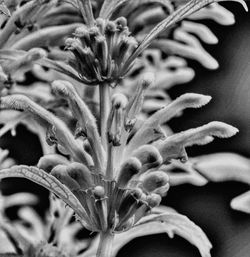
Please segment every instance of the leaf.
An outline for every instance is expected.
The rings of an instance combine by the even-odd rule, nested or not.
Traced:
[[[138,148],[140,146],[148,143],[155,140],[155,135],[160,133],[160,125],[167,122],[174,117],[183,110],[187,108],[199,108],[208,103],[212,97],[203,95],[187,93],[181,96],[166,106],[155,113],[151,116],[141,125],[139,129],[131,140],[128,145],[126,151],[127,154]],[[158,137],[159,139],[159,134]]]
[[[82,14],[82,16],[85,22],[88,26],[93,26],[94,24],[94,18],[91,4],[91,0],[77,0],[80,10]]]
[[[143,218],[141,220],[137,225],[126,231],[115,235],[115,236],[112,248],[112,256],[115,257],[119,250],[125,245],[132,240],[136,238],[148,235],[158,234],[163,233],[167,233],[170,238],[173,238],[175,234],[185,239],[198,248],[199,251],[202,257],[210,257],[210,251],[212,246],[209,240],[201,228],[196,225],[190,220],[185,216],[177,213],[172,210],[167,210],[166,208],[162,209],[168,212],[160,214],[153,214]],[[90,247],[90,248],[82,257],[89,257],[94,255],[97,248],[98,243],[99,239],[96,239]]]
[[[92,157],[86,152],[84,150],[77,142],[71,132],[67,127],[65,123],[54,115],[39,105],[37,104],[27,97],[22,95],[12,95],[10,96],[6,96],[1,98],[0,107],[2,109],[9,109],[20,110],[32,115],[43,127],[47,128],[50,137],[55,137],[59,144],[67,150],[71,156],[80,162],[84,162],[89,167],[93,165]]]
[[[234,24],[235,22],[234,14],[230,11],[228,10],[224,7],[216,3],[213,4],[206,8],[201,9],[201,10],[189,16],[188,18],[192,20],[200,20],[209,19],[214,21],[218,23],[219,24],[226,26]]]
[[[51,60],[47,58],[43,58],[43,59],[37,61],[36,63],[43,66],[61,73],[66,75],[80,82],[86,83],[90,83],[89,82],[84,80],[84,79],[79,77],[78,73],[69,65],[64,63],[65,62],[59,61]]]
[[[121,74],[125,74],[133,61],[148,47],[157,36],[165,30],[169,28],[174,24],[182,20],[189,15],[195,12],[212,3],[225,1],[227,0],[190,0],[190,1],[178,9],[161,22],[156,25],[147,35],[142,41],[134,52],[128,59],[124,64]],[[240,2],[247,11],[247,7],[246,3],[242,0],[230,0],[232,1]]]
[[[4,178],[16,177],[25,178],[30,180],[44,187],[50,191],[55,194],[74,210],[77,215],[81,218],[81,221],[87,229],[91,229],[85,221],[90,221],[86,213],[81,204],[71,191],[53,176],[49,174],[42,170],[32,166],[27,166],[22,165],[18,166],[14,166],[8,169],[0,170],[0,180]]]
[[[66,37],[70,35],[74,32],[76,28],[82,25],[81,23],[74,23],[72,24],[61,25],[55,26],[51,26],[39,29],[24,36],[20,39],[16,41],[11,45],[11,49],[16,49],[29,50],[35,47],[38,47],[51,46],[49,47],[63,45]]]
[[[234,153],[218,153],[206,155],[191,159],[191,162],[193,162],[193,168],[202,175],[209,180],[213,182],[236,181],[245,183],[250,184],[250,161],[249,159]]]
[[[187,155],[185,151],[185,147],[195,145],[204,145],[209,143],[213,141],[214,137],[225,138],[231,137],[239,131],[236,128],[223,122],[214,121],[200,127],[194,129],[190,129],[179,133],[174,134],[170,136],[162,142],[158,142],[156,145],[160,152],[162,156],[164,161],[167,162],[173,159],[180,159],[183,161],[187,161]]]
[[[105,0],[103,3],[102,7],[100,11],[99,17],[103,18],[104,19],[109,19],[112,15],[118,8],[129,0]]]
[[[232,200],[230,204],[232,209],[243,212],[250,214],[250,191],[247,191],[247,192],[236,197]]]

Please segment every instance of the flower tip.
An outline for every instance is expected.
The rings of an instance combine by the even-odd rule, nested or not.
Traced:
[[[112,98],[112,104],[116,109],[120,108],[124,109],[126,106],[128,102],[127,97],[124,95],[120,93],[117,93],[113,95]]]
[[[147,88],[155,82],[155,77],[154,73],[150,72],[147,72],[143,74],[141,81],[142,86],[145,88]]]
[[[148,195],[146,200],[148,204],[151,208],[152,208],[156,207],[160,205],[162,199],[160,195],[153,193],[149,195],[149,197]]]
[[[215,128],[218,131],[214,134],[218,137],[223,138],[228,138],[233,136],[239,132],[239,130],[235,127],[231,125],[224,123],[225,122],[214,121],[209,123],[211,127]]]
[[[33,61],[44,58],[48,55],[47,54],[45,50],[40,48],[32,48],[32,49],[28,51],[28,54],[31,60]]]
[[[116,19],[115,22],[116,22],[118,26],[124,27],[127,26],[127,19],[124,17],[120,17]]]
[[[180,103],[184,104],[185,108],[199,108],[207,104],[211,101],[212,97],[207,95],[198,94],[194,93],[187,93],[185,94],[180,96],[179,99]]]
[[[69,95],[70,90],[74,87],[73,86],[70,82],[63,80],[56,80],[52,82],[52,85],[51,83],[53,93],[54,93],[60,96],[61,94],[61,96],[65,96]]]

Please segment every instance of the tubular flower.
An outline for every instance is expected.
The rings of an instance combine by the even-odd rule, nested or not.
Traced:
[[[76,29],[74,38],[68,38],[66,41],[66,48],[74,54],[74,58],[70,58],[69,63],[72,67],[76,69],[84,83],[97,85],[105,82],[111,85],[118,82],[129,71],[124,71],[124,73],[120,73],[121,68],[125,62],[136,48],[138,44],[135,38],[132,37],[127,26],[127,22],[125,18],[119,18],[114,21],[109,21],[99,18],[95,22],[94,26],[90,28],[83,26]]]
[[[168,176],[161,167],[168,164],[174,159],[186,162],[188,158],[185,148],[196,144],[206,144],[212,141],[215,136],[224,138],[233,136],[238,130],[231,126],[220,122],[212,122],[198,128],[167,136],[161,126],[181,111],[187,108],[198,108],[208,103],[211,97],[197,94],[187,94],[183,95],[148,118],[137,129],[137,118],[142,108],[145,92],[154,80],[154,76],[150,73],[145,75],[138,83],[136,91],[129,101],[123,94],[114,94],[109,100],[109,94],[102,98],[101,106],[111,102],[111,107],[101,111],[99,130],[92,112],[82,100],[71,83],[64,81],[54,81],[52,85],[53,92],[59,97],[67,101],[73,115],[77,118],[78,122],[73,132],[69,129],[64,121],[23,95],[6,96],[1,98],[1,109],[15,109],[27,113],[36,119],[47,131],[47,142],[51,145],[56,145],[59,151],[71,157],[71,163],[55,155],[45,155],[39,162],[37,167],[15,166],[9,169],[0,170],[0,178],[11,177],[24,177],[44,186],[59,197],[74,210],[77,219],[87,229],[94,232],[100,232],[101,238],[99,247],[97,251],[97,256],[110,256],[112,241],[115,233],[128,230],[140,223],[141,219],[149,214],[151,209],[158,206],[169,189],[169,181]]]

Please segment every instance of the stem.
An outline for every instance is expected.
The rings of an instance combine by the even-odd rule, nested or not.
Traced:
[[[99,85],[99,89],[100,105],[100,127],[101,141],[103,146],[106,151],[107,149],[107,122],[109,114],[110,108],[110,94],[109,85],[106,83],[102,83],[104,84]]]
[[[112,255],[112,247],[114,236],[114,234],[109,231],[105,231],[107,232],[101,232],[100,235],[100,239],[98,248],[97,252],[96,257],[111,257]]]
[[[113,153],[114,147],[112,143],[109,143],[108,148],[108,156],[107,163],[106,174],[106,178],[112,180],[113,178],[113,168],[114,170],[113,163],[114,156]]]

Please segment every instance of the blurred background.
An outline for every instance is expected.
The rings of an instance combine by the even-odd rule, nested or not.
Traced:
[[[236,25],[227,27],[221,26],[212,22],[204,21],[219,38],[219,44],[215,46],[203,46],[220,62],[220,68],[214,72],[203,68],[197,63],[189,61],[189,65],[196,71],[196,77],[191,83],[174,87],[170,92],[171,97],[174,98],[185,92],[193,92],[211,95],[213,98],[211,103],[202,109],[185,111],[184,115],[171,121],[170,125],[175,131],[179,131],[198,126],[213,120],[223,121],[232,124],[240,129],[240,133],[231,139],[223,140],[215,140],[212,144],[202,147],[194,147],[188,150],[189,155],[193,156],[216,152],[236,152],[250,158],[250,13],[245,13],[240,5],[233,3],[224,3],[236,16]],[[235,182],[211,184],[201,188],[187,185],[171,188],[168,195],[164,200],[164,204],[171,206],[181,213],[186,215],[204,230],[213,244],[212,257],[249,257],[250,249],[250,215],[244,214],[231,210],[229,204],[231,199],[249,189],[247,185]],[[145,237],[132,241],[119,252],[118,257],[132,256],[182,257],[199,256],[198,250],[177,236],[172,241],[165,235],[154,236]],[[20,163],[30,165],[36,164],[42,153],[36,136],[31,134],[23,127],[19,126],[17,132],[18,137],[13,137],[9,134],[0,140],[0,147],[10,149],[10,155]],[[6,194],[18,190],[27,190],[36,191],[45,197],[38,206],[38,210],[42,213],[47,203],[46,198],[47,192],[26,181],[17,182],[10,179],[0,185]],[[250,9],[250,1],[246,2]]]

